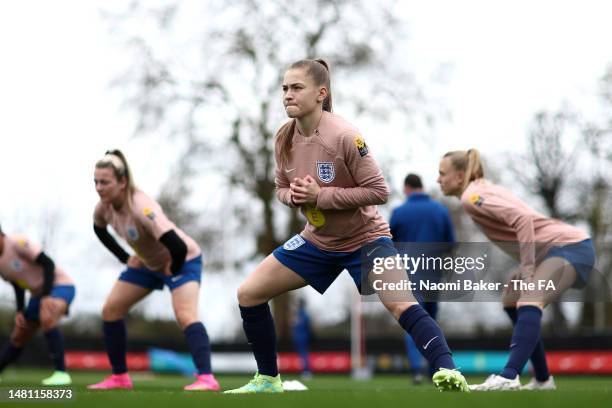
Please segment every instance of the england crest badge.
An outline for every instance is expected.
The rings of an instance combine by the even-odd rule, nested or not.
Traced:
[[[18,272],[22,270],[22,262],[18,259],[16,259],[12,261],[12,266],[15,271],[19,271]]]
[[[332,162],[317,162],[317,176],[322,182],[327,184],[332,182],[335,177],[335,171],[334,166]]]
[[[136,241],[139,239],[139,235],[138,231],[135,227],[131,226],[128,226],[126,231],[127,233],[128,239],[131,241]]]

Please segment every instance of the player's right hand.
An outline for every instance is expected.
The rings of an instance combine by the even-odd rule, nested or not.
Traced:
[[[305,188],[307,184],[304,179],[300,178],[294,178],[293,182],[290,184],[290,188],[291,200],[294,205],[300,206],[306,203]]]
[[[144,264],[141,259],[137,256],[136,256],[133,255],[128,258],[127,265],[128,267],[137,269],[140,268],[144,267]]]

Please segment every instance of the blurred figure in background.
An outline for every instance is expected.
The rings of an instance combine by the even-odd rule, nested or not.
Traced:
[[[294,314],[294,318],[292,324],[292,337],[295,349],[299,356],[302,364],[301,371],[302,371],[301,375],[304,380],[308,380],[312,378],[312,374],[309,357],[309,353],[311,338],[311,327],[310,318],[306,308],[306,299],[300,298],[297,303],[297,307]]]
[[[407,200],[401,205],[393,210],[390,220],[390,230],[399,253],[418,257],[423,254],[429,256],[439,256],[445,251],[449,250],[455,242],[454,229],[447,208],[424,192],[421,177],[411,173],[406,176],[404,182],[404,192]],[[405,333],[405,341],[408,358],[414,384],[419,384],[423,382],[423,358],[412,337],[409,333]],[[415,290],[415,296],[423,308],[436,320],[438,308],[436,300],[438,294],[429,292],[425,297]],[[440,271],[409,271],[410,281],[417,282],[421,279],[439,279]],[[451,245],[432,245],[431,243],[447,243]],[[430,375],[433,375],[433,368],[429,367]]]
[[[72,279],[47,256],[40,246],[32,242],[25,236],[14,235],[6,236],[0,227],[0,276],[11,284],[15,291],[17,307],[15,318],[15,324],[8,343],[0,354],[0,373],[8,365],[17,360],[21,354],[25,345],[32,337],[38,329],[42,328],[51,358],[56,369],[52,376],[41,381],[43,385],[58,386],[71,384],[71,377],[66,371],[64,353],[64,339],[57,326],[61,317],[68,314],[68,309],[75,296],[75,287]],[[32,294],[26,308],[25,304],[25,293],[27,289]]]

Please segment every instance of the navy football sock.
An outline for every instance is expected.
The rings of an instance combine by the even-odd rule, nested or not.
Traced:
[[[533,352],[530,357],[531,362],[533,367],[536,380],[542,382],[547,381],[550,375],[547,364],[546,356],[544,346],[540,335],[538,343],[537,343]],[[517,317],[517,312],[516,307],[505,307],[504,310],[508,315],[512,321],[513,325],[517,324],[516,323]]]
[[[126,356],[127,340],[127,334],[124,320],[111,321],[113,322],[105,321],[103,323],[104,340],[107,352],[112,369],[113,374],[122,374],[127,372]]]
[[[501,374],[504,378],[514,379],[522,370],[529,358],[532,354],[540,338],[540,333],[542,312],[537,306],[523,306],[518,309],[517,314],[517,321],[514,327],[510,348],[510,355],[507,363]]]
[[[0,355],[0,373],[10,364],[16,361],[19,357],[23,351],[23,347],[16,347],[9,341],[5,347]]]
[[[251,345],[258,368],[258,372],[263,375],[274,376],[278,374],[276,346],[276,336],[274,323],[268,303],[264,303],[259,305],[251,307],[247,307],[239,306],[243,322],[243,327],[248,341]]]
[[[548,380],[550,376],[547,363],[545,350],[542,342],[541,336],[530,358],[532,365],[534,369],[534,374],[537,381],[543,382]]]
[[[420,305],[413,305],[403,312],[399,319],[399,324],[405,331],[411,335],[419,350],[436,371],[440,368],[454,369],[455,365],[452,359],[452,354],[447,344],[445,337],[437,323],[431,317]]]
[[[192,358],[199,374],[211,374],[211,348],[209,339],[204,325],[200,322],[195,322],[185,328],[184,332]]]
[[[64,341],[63,337],[61,333],[57,328],[54,328],[49,331],[44,333],[46,340],[51,359],[54,363],[55,369],[57,371],[65,371],[64,346]]]

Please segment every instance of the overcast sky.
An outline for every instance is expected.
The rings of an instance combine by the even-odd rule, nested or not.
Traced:
[[[153,162],[144,159],[158,147],[155,141],[130,139],[134,116],[121,111],[121,93],[108,85],[126,63],[127,53],[115,42],[97,9],[103,2],[69,1],[22,1],[0,2],[0,48],[2,52],[0,68],[0,168],[2,172],[2,192],[0,196],[0,221],[8,232],[18,229],[29,234],[39,233],[26,221],[34,217],[44,217],[44,211],[61,209],[67,234],[57,246],[55,254],[79,283],[88,282],[92,275],[77,252],[85,247],[78,242],[94,239],[90,230],[92,210],[97,198],[92,184],[92,165],[107,148],[116,146],[126,150],[139,183],[144,190],[154,196],[168,174],[172,159],[161,156]],[[408,171],[420,171],[429,185],[434,184],[438,156],[449,149],[477,147],[487,156],[522,151],[526,128],[533,114],[539,109],[556,109],[565,101],[586,112],[596,110],[596,82],[612,59],[609,42],[612,37],[612,3],[603,1],[402,1],[399,11],[409,23],[411,67],[421,79],[427,82],[441,64],[450,68],[447,84],[440,94],[453,120],[437,124],[435,139],[424,140],[416,134],[410,145],[412,161],[391,170],[398,177]],[[102,289],[76,300],[75,307],[91,310],[101,307],[105,292],[117,276],[110,273],[98,278]],[[161,315],[166,315],[167,303],[157,302]],[[385,142],[369,139],[374,146]],[[11,293],[4,284],[1,293]]]

